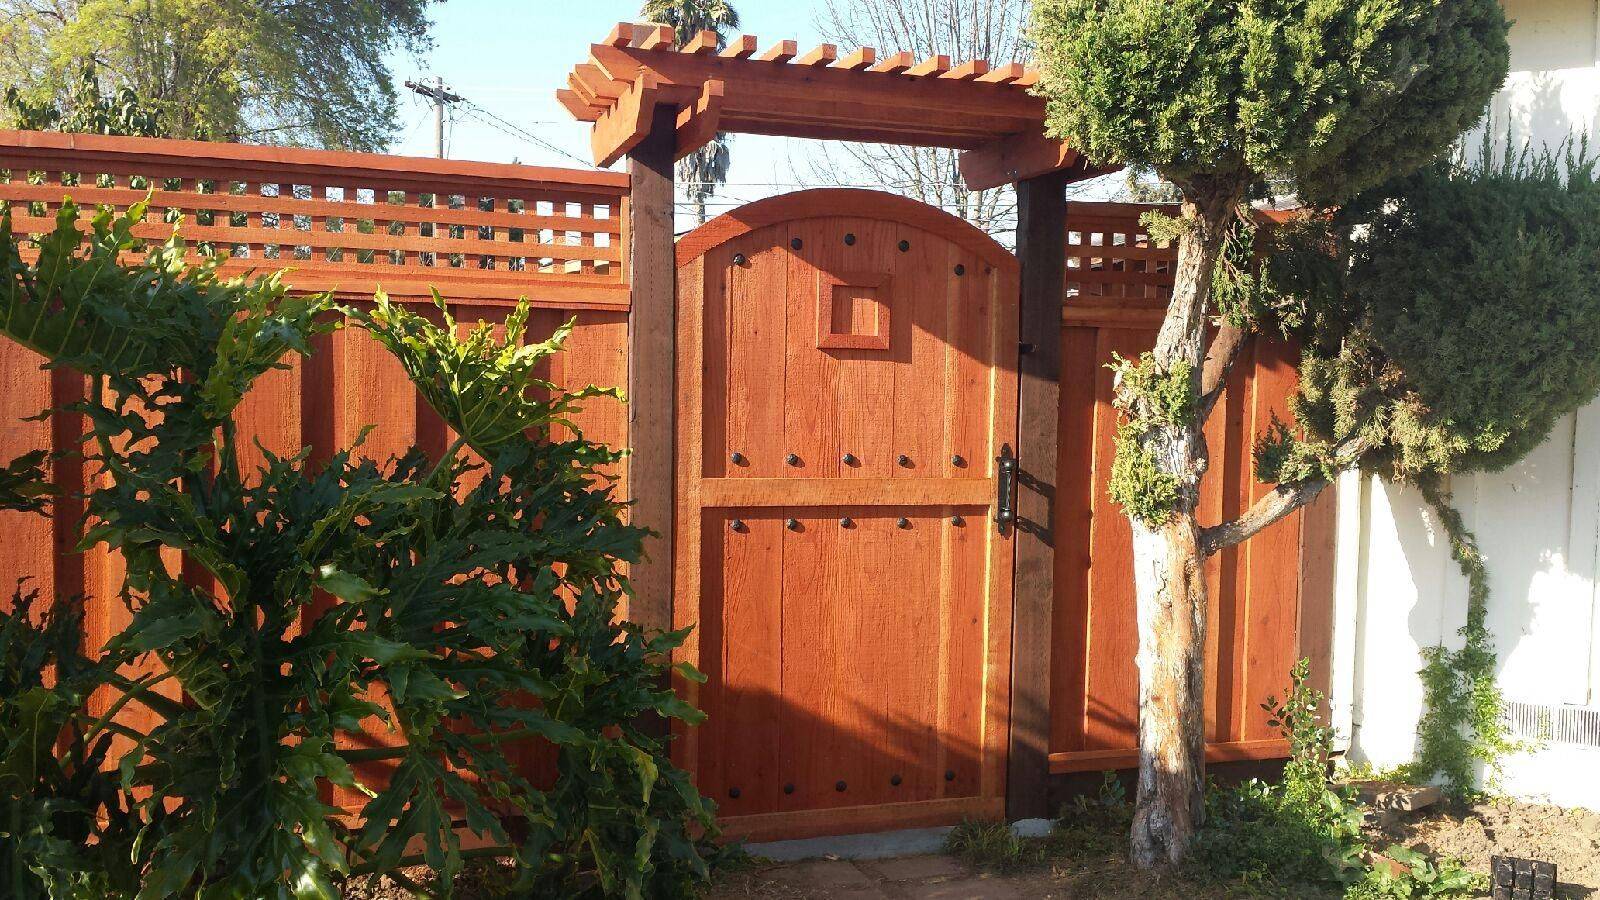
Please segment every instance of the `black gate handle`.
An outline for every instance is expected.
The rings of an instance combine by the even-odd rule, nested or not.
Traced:
[[[1017,514],[1015,500],[1018,459],[1013,455],[1009,445],[1002,445],[1001,455],[996,457],[997,469],[997,499],[995,521],[1001,532],[1016,522]]]

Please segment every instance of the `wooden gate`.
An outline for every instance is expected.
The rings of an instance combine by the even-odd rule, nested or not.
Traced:
[[[1016,440],[1017,261],[984,233],[934,208],[891,195],[855,190],[814,190],[763,200],[730,213],[685,236],[678,245],[677,467],[675,625],[697,627],[681,656],[709,676],[706,685],[678,685],[710,717],[702,727],[681,730],[673,752],[704,792],[718,801],[729,832],[758,839],[903,827],[1003,815],[1007,723],[1012,551],[1009,529],[997,525],[998,460]]]

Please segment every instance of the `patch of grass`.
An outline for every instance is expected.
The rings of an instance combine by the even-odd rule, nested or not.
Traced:
[[[957,825],[946,838],[944,851],[970,866],[985,872],[1006,873],[1042,866],[1051,857],[1051,838],[1025,838],[1017,836],[1007,823],[966,820]]]

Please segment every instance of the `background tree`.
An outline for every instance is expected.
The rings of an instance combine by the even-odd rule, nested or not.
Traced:
[[[0,0],[0,82],[15,86],[24,102],[70,110],[82,65],[94,64],[103,94],[127,87],[164,121],[171,136],[249,142],[281,143],[367,151],[383,150],[396,131],[396,96],[385,58],[396,46],[417,52],[428,46],[425,0]]]
[[[823,0],[816,25],[825,39],[842,47],[874,46],[881,52],[911,52],[920,60],[940,53],[958,60],[983,59],[995,64],[1028,61],[1028,45],[1024,35],[1031,0]],[[948,211],[993,234],[1008,232],[1015,227],[1015,191],[1009,186],[983,191],[969,191],[959,175],[959,150],[883,144],[842,143],[836,151],[820,146],[810,168],[812,178],[829,181],[862,180]]]
[[[717,32],[719,49],[725,46],[727,34],[739,26],[739,15],[729,0],[646,0],[640,14],[646,21],[673,26],[680,47],[701,31],[710,30]],[[677,169],[678,181],[694,209],[697,223],[707,222],[706,203],[726,181],[731,164],[730,137],[719,131],[712,140],[679,161]]]
[[[74,133],[153,137],[168,136],[169,130],[160,111],[141,100],[131,88],[122,87],[109,96],[104,93],[95,66],[91,63],[84,63],[70,92],[60,98],[41,103],[29,102],[15,86],[7,86],[0,96],[16,127],[27,130],[53,130]]]
[[[1032,33],[1039,48],[1049,133],[1072,141],[1096,162],[1152,168],[1182,193],[1180,218],[1160,228],[1179,248],[1172,297],[1151,353],[1118,364],[1116,402],[1123,415],[1110,488],[1131,519],[1137,592],[1140,686],[1140,763],[1138,804],[1132,828],[1133,859],[1147,867],[1182,861],[1203,813],[1206,593],[1202,567],[1206,555],[1245,539],[1306,501],[1309,485],[1280,485],[1237,521],[1202,530],[1196,517],[1198,486],[1208,461],[1202,430],[1251,323],[1228,315],[1227,297],[1217,298],[1225,326],[1209,341],[1213,276],[1240,209],[1270,179],[1287,179],[1307,206],[1327,208],[1432,161],[1476,120],[1508,70],[1507,21],[1495,0],[1357,0],[1333,4],[1300,0],[1275,4],[1231,0],[1039,0]],[[1351,466],[1372,448],[1365,434],[1355,431],[1335,445],[1318,448],[1327,468]]]

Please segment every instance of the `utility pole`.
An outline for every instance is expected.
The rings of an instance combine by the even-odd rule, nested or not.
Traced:
[[[433,85],[406,80],[403,84],[412,91],[433,101],[435,110],[436,156],[441,159],[445,158],[444,139],[444,112],[446,104],[464,101],[464,97],[447,90],[441,76],[435,76]]]

